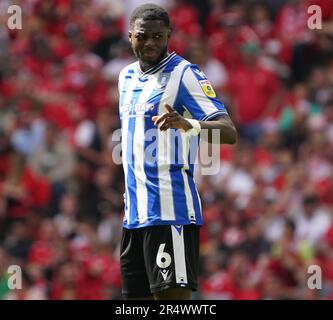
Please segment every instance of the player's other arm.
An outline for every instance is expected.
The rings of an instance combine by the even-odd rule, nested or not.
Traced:
[[[219,144],[235,144],[237,140],[237,132],[235,127],[232,121],[228,115],[222,115],[217,117],[213,120],[207,121],[199,121],[200,127],[201,125],[201,130],[207,130],[207,134],[201,134],[201,138],[205,140],[210,143]],[[216,131],[219,134],[215,134]]]

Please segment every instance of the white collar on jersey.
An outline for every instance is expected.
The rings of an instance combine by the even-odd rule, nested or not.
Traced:
[[[140,66],[138,62],[138,70],[140,74],[140,77],[143,78],[147,76],[155,73],[165,66],[176,54],[174,51],[167,56],[167,57],[162,60],[157,64],[153,67],[144,72],[142,72]]]

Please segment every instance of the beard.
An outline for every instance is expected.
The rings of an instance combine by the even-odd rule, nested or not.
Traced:
[[[139,60],[140,64],[140,65],[145,71],[153,67],[166,57],[168,49],[166,45],[160,52],[160,54],[153,59],[146,59],[142,56],[141,52],[137,50],[133,50],[136,57]]]

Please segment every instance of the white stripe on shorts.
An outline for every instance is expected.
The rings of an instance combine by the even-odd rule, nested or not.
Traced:
[[[171,228],[172,232],[173,252],[174,253],[175,271],[176,283],[183,284],[185,284],[184,285],[188,283],[187,277],[186,262],[185,257],[184,236],[184,226],[177,226],[172,225]],[[179,234],[179,230],[181,231]]]

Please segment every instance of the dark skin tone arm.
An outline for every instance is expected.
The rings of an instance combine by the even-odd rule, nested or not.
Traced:
[[[207,142],[211,143],[222,144],[234,144],[237,139],[237,133],[234,125],[232,121],[229,116],[225,115],[217,117],[211,121],[199,121],[202,130],[208,130]],[[193,126],[189,122],[169,105],[164,103],[165,110],[167,111],[160,116],[156,116],[152,117],[152,120],[157,127],[162,131],[172,128],[178,129],[186,131],[190,130]],[[214,129],[220,130],[219,141],[212,141],[212,133]]]

